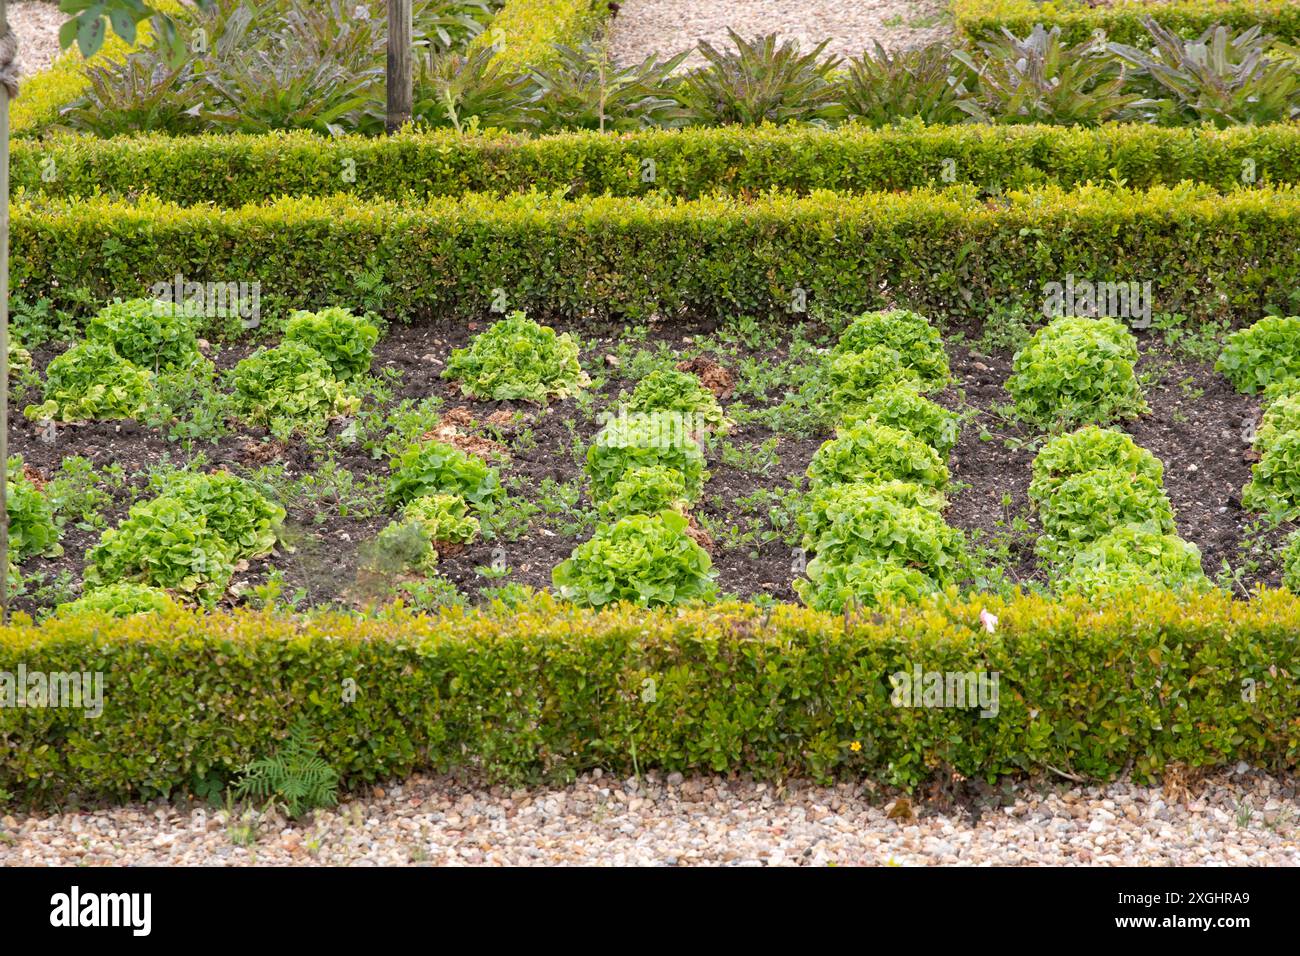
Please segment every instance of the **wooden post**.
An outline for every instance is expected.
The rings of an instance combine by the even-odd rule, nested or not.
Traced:
[[[0,359],[3,363],[3,372],[0,376],[0,623],[7,621],[9,608],[9,558],[8,469],[9,331],[8,327],[9,309],[8,295],[10,214],[9,208],[9,92],[4,83],[0,83]],[[7,1],[0,0],[0,48],[12,47],[16,57],[16,38],[9,38],[10,29],[7,19]]]
[[[387,100],[386,129],[392,133],[411,120],[413,95],[412,56],[412,37],[413,31],[412,0],[388,0],[388,31],[386,84]]]

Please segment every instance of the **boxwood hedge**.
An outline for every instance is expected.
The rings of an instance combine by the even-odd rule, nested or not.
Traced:
[[[1274,590],[1245,603],[1218,592],[1189,596],[1147,591],[1093,601],[1031,597],[941,601],[838,616],[790,606],[731,605],[645,612],[624,606],[597,613],[539,598],[523,607],[475,612],[452,609],[432,618],[397,609],[376,617],[333,615],[309,619],[246,611],[200,615],[184,611],[117,619],[90,612],[33,625],[21,617],[0,631],[0,674],[103,673],[103,711],[97,719],[69,707],[0,707],[0,734],[6,744],[0,786],[33,803],[70,794],[118,799],[172,793],[266,753],[298,718],[319,732],[325,758],[353,784],[426,769],[474,769],[497,779],[563,778],[596,766],[631,772],[633,747],[643,769],[748,772],[760,777],[869,778],[912,787],[941,769],[981,777],[1054,770],[1101,780],[1130,767],[1143,780],[1171,765],[1214,767],[1240,762],[1294,769],[1300,754],[1299,598]],[[919,667],[926,671],[999,673],[998,715],[982,719],[977,708],[892,706],[889,675]],[[998,618],[992,634],[979,621],[985,608]]]
[[[389,137],[343,136],[329,139],[309,132],[172,137],[157,135],[110,139],[69,135],[13,143],[11,161],[14,186],[58,196],[133,195],[143,191],[178,204],[214,203],[231,207],[291,195],[346,193],[357,197],[403,199],[485,192],[503,194],[524,189],[567,190],[571,196],[640,196],[656,191],[691,198],[714,192],[761,192],[774,188],[803,193],[822,188],[848,192],[897,190],[955,182],[993,189],[1122,181],[1137,189],[1189,180],[1229,189],[1258,182],[1300,183],[1300,125],[1280,124],[1225,129],[1111,125],[1096,129],[1042,126],[909,126],[881,129],[850,125],[831,131],[805,126],[655,130],[617,136],[595,132],[572,132],[537,137],[511,133],[402,132]]]
[[[654,313],[732,316],[793,312],[797,302],[856,311],[894,305],[958,319],[985,316],[1014,303],[1038,310],[1046,277],[1151,280],[1154,310],[1199,318],[1292,314],[1300,265],[1300,187],[1265,188],[1221,194],[1200,185],[1136,191],[1092,186],[1069,191],[1047,186],[986,201],[969,188],[849,196],[820,192],[807,196],[711,197],[689,202],[661,197],[566,199],[558,195],[467,196],[414,204],[335,197],[293,198],[231,210],[175,206],[157,201],[59,200],[29,196],[14,203],[13,284],[17,294],[75,309],[83,302],[140,294],[177,274],[203,281],[260,281],[263,314],[330,303],[356,305],[358,274],[368,275],[370,306],[407,319],[436,313],[447,318],[480,317],[501,299],[540,318],[592,315],[638,320]]]
[[[1025,35],[1037,24],[1060,27],[1065,41],[1075,43],[1087,40],[1095,30],[1105,30],[1108,39],[1117,42],[1147,44],[1150,38],[1142,25],[1142,18],[1150,17],[1185,37],[1196,37],[1215,23],[1223,23],[1239,31],[1259,23],[1266,32],[1287,40],[1300,39],[1300,7],[1292,0],[1172,0],[1154,4],[1146,0],[1114,0],[1100,5],[1083,0],[955,0],[952,8],[958,30],[973,38],[999,34],[1004,27],[1019,36]]]

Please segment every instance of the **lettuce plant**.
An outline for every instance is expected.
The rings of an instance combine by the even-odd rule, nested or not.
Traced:
[[[830,389],[829,400],[834,409],[843,410],[866,400],[891,383],[904,382],[920,389],[922,381],[914,371],[904,366],[900,354],[894,349],[881,345],[872,345],[858,351],[832,355],[827,368]]]
[[[1042,502],[1052,495],[1064,480],[1076,475],[1102,468],[1112,468],[1149,478],[1157,484],[1163,483],[1163,465],[1150,451],[1136,445],[1130,436],[1118,430],[1089,425],[1075,431],[1058,436],[1047,442],[1039,452],[1032,465],[1032,475],[1029,491],[1031,501]]]
[[[555,567],[552,582],[561,597],[583,606],[600,607],[620,600],[643,606],[673,605],[689,601],[712,599],[716,595],[715,576],[710,557],[687,533],[688,520],[679,513],[669,510],[654,515],[632,515],[598,529],[592,538],[577,547],[570,558]]]
[[[1300,532],[1293,532],[1289,537],[1281,555],[1282,579],[1282,585],[1294,594],[1300,594]]]
[[[1140,586],[1174,589],[1207,589],[1210,585],[1202,570],[1200,550],[1195,545],[1148,523],[1130,523],[1114,528],[1087,547],[1077,551],[1055,580],[1056,588],[1065,593],[1081,593],[1092,595]]]
[[[1042,426],[1060,422],[1076,424],[1105,423],[1121,417],[1134,417],[1149,410],[1133,369],[1138,359],[1137,341],[1121,323],[1113,319],[1069,316],[1056,319],[1039,331],[1013,358],[1013,372],[1007,383],[1018,415],[1027,422]]]
[[[865,559],[849,564],[828,562],[816,557],[806,568],[807,577],[794,581],[794,589],[804,603],[815,610],[837,612],[853,607],[875,607],[890,600],[915,602],[939,590],[938,584],[921,571],[890,560],[878,559]]]
[[[476,509],[486,508],[502,493],[498,471],[479,459],[441,441],[412,444],[389,464],[392,472],[387,491],[389,506],[403,505],[418,498],[435,495],[450,495],[462,498]]]
[[[1236,331],[1227,337],[1224,348],[1216,364],[1216,370],[1225,375],[1238,391],[1253,394],[1274,383],[1300,378],[1300,316],[1283,317],[1268,316],[1248,328]]]
[[[864,421],[885,425],[909,432],[932,447],[942,456],[946,456],[957,441],[959,430],[959,419],[957,415],[922,395],[911,383],[898,382],[884,385],[864,400],[850,404],[843,411],[842,420],[846,425]]]
[[[169,612],[176,609],[177,604],[167,592],[159,588],[137,583],[122,582],[107,585],[85,591],[81,597],[71,602],[60,604],[56,610],[57,614],[65,617],[83,614],[103,614],[113,617],[125,617],[137,614]]]
[[[814,455],[808,470],[808,476],[813,488],[844,482],[864,481],[873,482],[896,480],[918,484],[940,490],[946,486],[949,478],[948,467],[933,448],[909,432],[878,423],[862,422],[838,429],[836,438],[826,441]]]
[[[25,416],[35,419],[51,419],[61,421],[131,419],[143,413],[154,396],[153,375],[121,357],[108,343],[88,340],[73,347],[51,361],[47,369],[43,404],[26,407]]]
[[[615,483],[609,496],[600,505],[601,514],[612,521],[633,514],[655,514],[667,509],[685,511],[688,504],[685,479],[679,471],[660,465],[628,468]]]
[[[458,381],[465,395],[482,400],[526,400],[543,405],[553,398],[567,398],[575,394],[589,382],[579,363],[579,345],[566,333],[560,334],[527,318],[523,312],[516,311],[493,325],[474,339],[469,348],[454,350],[442,377]]]
[[[911,507],[886,497],[862,494],[843,496],[835,500],[813,520],[806,523],[805,539],[823,565],[834,564],[848,565],[864,560],[882,560],[917,569],[941,586],[955,581],[966,549],[961,531],[946,524],[937,512],[923,508]]]
[[[659,466],[678,472],[684,481],[687,500],[698,500],[707,476],[703,453],[680,413],[657,411],[646,413],[638,413],[610,419],[597,434],[587,452],[586,471],[590,481],[593,499],[599,503],[609,498],[622,477],[634,467]]]
[[[1112,467],[1097,469],[1068,477],[1059,484],[1052,493],[1037,504],[1044,533],[1038,540],[1038,554],[1047,561],[1056,563],[1103,537],[1118,526],[1136,523],[1148,523],[1159,533],[1175,533],[1175,528],[1171,504],[1160,483],[1147,475]]]
[[[309,424],[322,422],[335,415],[344,414],[356,408],[359,402],[334,375],[330,365],[317,350],[301,342],[287,341],[274,348],[263,348],[238,363],[231,374],[236,410],[251,424],[267,426],[277,433],[290,433]]]
[[[1246,510],[1294,515],[1300,505],[1300,431],[1291,431],[1272,439],[1259,461],[1253,465],[1251,481],[1243,488],[1242,505]]]
[[[86,330],[87,340],[109,344],[121,356],[138,367],[155,372],[184,368],[201,358],[193,322],[183,307],[167,301],[139,298],[108,304],[89,320]]]
[[[692,417],[698,427],[696,431],[710,430],[719,433],[725,433],[730,425],[718,400],[700,381],[695,375],[670,368],[661,368],[653,371],[640,380],[625,404],[629,411],[645,413],[660,411],[678,412]]]
[[[220,537],[232,550],[237,559],[258,557],[267,554],[274,548],[286,513],[284,508],[267,498],[254,483],[225,471],[209,472],[180,472],[170,476],[162,482],[162,493],[178,500],[190,513],[203,516],[207,528]]]
[[[402,516],[404,520],[419,522],[426,531],[430,540],[436,543],[463,544],[471,542],[477,537],[479,530],[479,519],[470,514],[466,501],[455,495],[435,494],[414,498],[403,507]]]
[[[814,490],[806,497],[805,508],[798,518],[798,523],[803,533],[803,548],[813,550],[822,533],[846,513],[861,509],[865,501],[882,500],[907,508],[916,508],[938,513],[948,504],[943,494],[930,487],[894,480],[881,482],[852,482],[825,486]]]
[[[1266,408],[1255,437],[1254,447],[1262,453],[1266,453],[1285,435],[1292,432],[1300,431],[1300,393],[1280,397]]]
[[[834,349],[836,355],[864,351],[873,346],[883,346],[897,352],[903,366],[916,372],[926,390],[942,389],[949,381],[950,371],[941,335],[922,315],[906,310],[887,310],[866,313],[854,318],[842,333]]]
[[[53,508],[41,490],[24,474],[22,456],[10,456],[8,467],[7,509],[9,522],[9,544],[11,556],[19,560],[38,554],[62,554],[62,547],[58,544],[59,530],[55,522]]]
[[[372,564],[373,568],[381,572],[396,573],[414,571],[426,574],[434,574],[439,555],[427,524],[417,519],[404,517],[387,524],[376,539]]]
[[[379,338],[379,328],[366,316],[356,316],[347,308],[331,307],[315,312],[297,311],[292,314],[285,328],[284,341],[301,343],[315,349],[329,366],[335,378],[341,381],[350,381],[369,373],[373,357],[373,349]]]
[[[173,591],[188,598],[212,604],[225,592],[234,573],[235,551],[222,537],[207,525],[205,515],[190,510],[177,498],[164,495],[132,505],[127,518],[116,528],[104,531],[99,542],[87,554],[85,585],[90,589],[121,582],[135,582]]]

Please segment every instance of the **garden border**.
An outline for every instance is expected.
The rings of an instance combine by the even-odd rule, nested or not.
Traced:
[[[848,125],[832,132],[809,127],[707,128],[650,131],[617,136],[595,132],[571,132],[538,137],[508,133],[404,132],[381,138],[354,135],[327,138],[309,132],[113,138],[69,135],[13,142],[11,158],[14,187],[56,196],[135,195],[145,191],[169,202],[237,206],[292,195],[339,193],[396,200],[479,192],[499,194],[526,189],[567,190],[569,196],[641,196],[656,190],[692,199],[711,192],[758,193],[775,188],[805,193],[818,188],[860,193],[942,185],[949,180],[996,190],[1050,183],[1066,186],[1119,181],[1141,188],[1189,180],[1228,189],[1255,182],[1300,183],[1300,124],[1220,129],[1127,125],[1089,129],[1042,126],[918,126],[878,129]]]
[[[1044,277],[1153,282],[1153,309],[1198,320],[1296,313],[1295,275],[1300,274],[1300,187],[1264,187],[1223,194],[1200,185],[1138,191],[1091,186],[1069,191],[1050,186],[983,199],[972,187],[852,196],[821,191],[807,196],[711,197],[693,201],[521,194],[498,198],[476,194],[412,204],[344,197],[291,198],[233,209],[175,206],[147,198],[136,201],[21,199],[13,206],[14,293],[78,311],[90,302],[138,295],[179,275],[201,281],[259,281],[264,316],[285,309],[358,303],[358,276],[366,275],[371,306],[404,320],[433,315],[446,319],[480,318],[496,305],[559,318],[671,319],[687,311],[719,318],[797,313],[805,305],[856,311],[894,305],[956,320],[983,318],[1016,304],[1038,311]]]
[[[0,708],[7,757],[0,765],[0,787],[36,804],[66,797],[145,798],[193,788],[214,773],[222,779],[271,748],[297,717],[307,718],[322,740],[324,757],[352,783],[401,776],[422,768],[478,770],[495,779],[567,778],[592,767],[750,773],[766,779],[863,777],[911,788],[943,770],[983,778],[1049,770],[1105,781],[1130,768],[1141,781],[1174,764],[1192,768],[1248,763],[1293,769],[1300,753],[1300,688],[1293,675],[1300,639],[1300,598],[1276,590],[1242,603],[1220,593],[1189,597],[1144,591],[1099,604],[1025,596],[890,607],[867,614],[830,615],[790,606],[727,605],[701,609],[580,611],[542,596],[526,607],[424,616],[397,609],[375,617],[328,615],[315,619],[242,612],[199,615],[184,611],[116,620],[100,615],[53,618],[38,626],[19,621],[0,631],[0,673],[103,673],[103,711],[97,719],[69,706]],[[997,717],[981,719],[979,707],[894,706],[889,674],[998,672]]]
[[[1289,0],[1177,0],[1153,5],[1142,1],[1114,0],[1104,7],[1074,6],[1064,2],[1043,4],[1030,0],[953,0],[952,10],[958,32],[974,39],[1000,35],[1003,28],[1024,37],[1038,24],[1060,27],[1063,41],[1077,43],[1088,40],[1096,29],[1105,29],[1108,39],[1114,42],[1147,45],[1150,39],[1141,22],[1144,17],[1152,17],[1162,25],[1187,38],[1196,37],[1216,23],[1225,23],[1238,32],[1256,24],[1285,42],[1300,39],[1300,6]]]

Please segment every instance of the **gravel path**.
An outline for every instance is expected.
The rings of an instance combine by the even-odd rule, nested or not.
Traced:
[[[960,808],[938,813],[919,807],[912,819],[901,819],[894,801],[851,785],[826,788],[792,784],[779,792],[773,786],[711,778],[617,781],[596,772],[566,788],[541,790],[468,789],[446,778],[419,777],[373,792],[293,827],[271,815],[255,834],[222,811],[186,810],[162,803],[42,817],[0,819],[0,865],[272,865],[535,864],[644,865],[705,864],[744,865],[904,864],[1299,865],[1297,778],[1254,773],[1223,775],[1180,794],[1120,782],[1104,788],[1022,788],[1013,804],[985,812],[976,820]]]
[[[920,45],[950,35],[951,29],[947,0],[801,0],[796,4],[785,0],[624,0],[610,27],[611,52],[619,63],[635,63],[655,50],[668,56],[694,46],[699,39],[729,47],[728,26],[747,39],[775,32],[782,39],[796,39],[805,50],[826,38],[831,40],[824,52],[858,56],[876,40],[889,49]],[[685,65],[699,65],[705,61],[694,53]]]
[[[24,76],[47,69],[59,53],[58,32],[67,15],[59,11],[58,4],[44,0],[11,0],[7,8],[7,15],[11,28],[18,38],[19,62]]]

